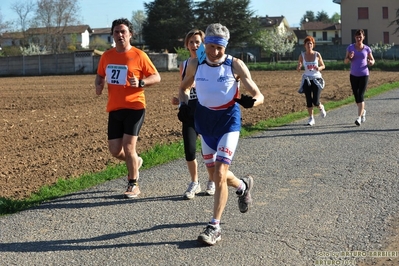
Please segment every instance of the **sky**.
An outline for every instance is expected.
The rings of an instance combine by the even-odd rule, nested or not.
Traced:
[[[300,20],[307,11],[313,11],[316,16],[318,12],[325,11],[330,17],[335,13],[340,14],[340,5],[335,3],[331,0],[309,0],[305,1],[297,0],[250,0],[250,9],[255,11],[255,15],[263,17],[267,15],[271,17],[284,15],[291,27],[298,27]],[[127,0],[121,1],[113,0],[79,0],[80,6],[80,19],[82,24],[86,24],[93,28],[99,28],[110,27],[113,20],[119,18],[123,17],[131,19],[133,11],[144,10],[144,3],[150,3],[150,0]],[[10,9],[11,4],[16,0],[0,0],[0,10],[3,18],[3,22],[13,20],[18,18],[14,11]]]

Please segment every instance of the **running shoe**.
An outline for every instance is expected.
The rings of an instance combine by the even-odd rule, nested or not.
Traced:
[[[134,180],[128,179],[128,183],[126,191],[124,194],[124,197],[127,198],[134,198],[138,196],[141,193],[137,182],[139,178],[139,175],[138,175],[136,180]],[[139,162],[139,166],[138,169],[140,169],[143,163],[143,159],[140,157],[138,157]]]
[[[238,191],[236,192],[238,196],[238,203],[239,209],[241,213],[245,213],[248,211],[249,207],[249,206],[252,202],[251,193],[251,191],[253,187],[254,182],[252,177],[250,176],[248,176],[241,179],[244,183],[245,183],[246,187],[245,191],[240,195],[238,194],[239,192]]]
[[[205,191],[206,195],[214,195],[215,191],[215,183],[213,181],[209,181],[208,180],[206,189]]]
[[[364,110],[362,115],[361,118],[361,123],[364,123],[366,120],[366,110]]]
[[[320,116],[323,118],[327,117],[326,116],[326,112],[324,106],[325,105],[320,104],[320,109],[319,107],[320,112]]]
[[[205,229],[198,237],[198,241],[199,241],[202,243],[209,245],[214,245],[219,241],[221,240],[221,228],[220,226],[216,226],[209,223]]]
[[[186,199],[193,199],[197,193],[201,192],[201,188],[199,182],[191,182],[188,187],[186,191],[183,196]]]
[[[311,126],[315,125],[315,121],[313,117],[310,117],[308,121],[308,124],[307,125]]]
[[[361,117],[359,117],[355,120],[355,124],[358,126],[362,125],[361,124]]]
[[[125,198],[134,198],[138,196],[141,193],[138,185],[136,179],[135,181],[131,180],[129,180],[126,192],[124,194]]]

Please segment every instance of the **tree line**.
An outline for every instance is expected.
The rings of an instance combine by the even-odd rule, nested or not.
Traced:
[[[175,52],[176,48],[183,47],[183,40],[187,32],[194,28],[205,30],[209,24],[218,22],[228,27],[231,35],[229,43],[229,47],[261,46],[263,50],[272,53],[280,53],[289,52],[294,37],[288,33],[266,30],[260,26],[260,20],[254,15],[255,11],[250,8],[250,0],[209,0],[205,1],[183,0],[155,0],[144,4],[144,11],[132,11],[131,20],[134,26],[134,41],[136,45],[146,45],[151,50],[157,52],[165,51]],[[3,32],[12,25],[24,34],[28,27],[38,27],[45,28],[45,45],[50,52],[64,52],[73,49],[73,43],[66,43],[63,33],[66,27],[79,24],[80,0],[26,0],[13,2],[11,9],[17,14],[18,20],[12,23],[3,21],[0,11],[0,32]],[[300,22],[313,21],[331,22],[336,23],[341,17],[336,13],[329,17],[325,11],[321,11],[316,14],[312,11],[306,11]],[[397,20],[392,21],[392,25],[399,25],[399,9],[397,15]],[[102,45],[94,42],[95,48]],[[26,47],[32,44],[22,43]],[[396,31],[399,32],[399,26]]]
[[[261,28],[259,22],[254,15],[254,11],[250,9],[250,0],[211,0],[207,1],[179,0],[155,0],[144,4],[145,11],[133,11],[131,20],[134,25],[136,44],[144,44],[155,52],[166,51],[174,52],[175,48],[182,47],[185,34],[193,28],[205,29],[210,23],[219,22],[228,27],[231,34],[229,46],[238,47],[263,44],[263,48],[272,51],[284,46],[281,42],[285,42],[291,36],[284,36],[272,35],[259,29]],[[74,49],[74,43],[67,43],[63,35],[65,27],[79,24],[79,0],[28,0],[24,1],[15,1],[10,8],[16,13],[18,18],[16,21],[3,23],[0,12],[0,31],[3,31],[11,26],[24,34],[24,39],[28,40],[26,33],[27,28],[44,28],[44,41],[39,48],[27,42],[21,44],[29,51],[48,51],[54,53],[58,53]],[[264,44],[267,40],[271,41],[275,38],[281,41]],[[95,42],[96,48],[101,45]]]
[[[260,20],[250,8],[250,0],[210,0],[198,2],[194,2],[190,0],[156,0],[149,3],[145,3],[145,15],[139,11],[133,13],[132,20],[136,27],[135,28],[140,40],[144,40],[151,50],[158,51],[174,51],[178,47],[182,47],[185,34],[190,30],[194,28],[205,30],[209,24],[217,22],[226,26],[230,31],[230,36],[229,47],[259,46],[268,53],[273,54],[284,54],[293,50],[295,43],[292,31],[280,31],[276,28],[273,30],[267,30],[261,26]],[[307,21],[312,21],[317,20],[327,22],[339,20],[339,14],[335,14],[330,18],[326,12],[322,11],[315,17],[313,11],[307,11],[304,17],[309,17]],[[141,20],[137,16],[139,13]]]

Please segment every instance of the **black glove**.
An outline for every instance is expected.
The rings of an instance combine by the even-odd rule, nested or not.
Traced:
[[[190,123],[193,119],[193,118],[191,114],[191,108],[186,104],[181,104],[180,108],[179,106],[178,118],[181,122],[186,123]]]
[[[252,98],[254,97],[242,94],[241,93],[241,98],[234,98],[234,101],[238,103],[244,107],[245,108],[252,108],[254,106],[254,102],[257,100]]]

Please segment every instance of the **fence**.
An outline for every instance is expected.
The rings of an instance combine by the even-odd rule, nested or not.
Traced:
[[[96,73],[100,56],[91,51],[81,51],[76,53],[62,54],[42,55],[28,56],[0,57],[0,76],[29,76],[52,75],[83,74],[92,74]],[[176,70],[178,67],[177,54],[161,54],[149,53],[148,55],[158,70],[159,71],[165,71]],[[347,45],[321,45],[314,47],[316,51],[320,52],[324,60],[343,60],[346,52]],[[230,54],[235,55],[245,52],[249,52],[256,56],[256,61],[271,61],[271,58],[263,57],[259,47],[229,48],[225,51]],[[399,45],[395,45],[383,55],[383,59],[395,60],[399,60]],[[300,54],[304,50],[304,46],[296,46],[293,52],[281,59],[284,60],[297,60]],[[382,55],[374,53],[375,60],[380,60]]]
[[[75,53],[63,54],[40,55],[28,56],[0,57],[0,76],[30,76],[53,75],[84,74],[92,74],[96,73],[98,64],[100,57],[92,51],[84,51]],[[177,54],[148,54],[154,64],[159,71],[168,71],[177,69]]]
[[[344,59],[348,45],[316,45],[315,50],[319,52],[322,56],[324,60],[344,60]],[[233,55],[239,54],[243,52],[249,52],[256,56],[256,61],[271,61],[270,55],[264,55],[259,47],[246,47],[242,48],[227,48],[226,52]],[[399,60],[399,45],[395,45],[389,50],[383,54],[383,59],[392,60]],[[303,45],[296,45],[293,52],[282,57],[283,60],[297,60],[301,52],[306,50]],[[378,53],[372,53],[376,60],[381,60],[381,55]]]

